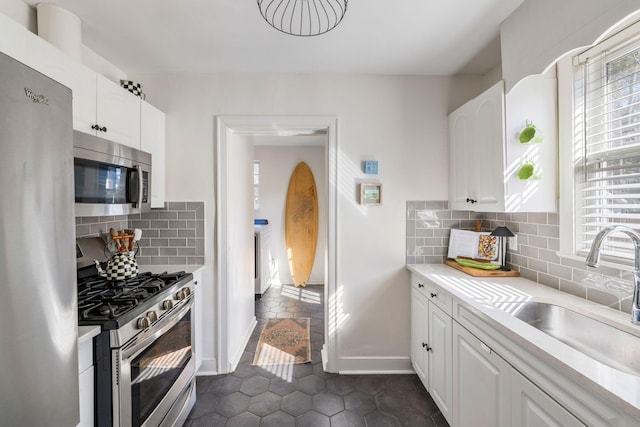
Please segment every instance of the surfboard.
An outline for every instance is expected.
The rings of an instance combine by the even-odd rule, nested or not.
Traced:
[[[296,166],[291,176],[288,187],[285,211],[285,240],[292,279],[295,286],[305,286],[309,279],[313,267],[318,236],[318,205],[316,185],[312,172],[306,163],[302,162]]]

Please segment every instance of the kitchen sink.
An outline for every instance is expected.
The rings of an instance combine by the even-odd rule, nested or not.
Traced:
[[[640,347],[640,338],[602,322],[561,306],[547,303],[533,301],[526,303],[514,316],[571,347],[612,368],[635,375],[640,375],[640,358],[637,351]]]

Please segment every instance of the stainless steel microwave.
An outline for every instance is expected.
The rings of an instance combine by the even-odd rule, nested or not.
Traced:
[[[74,131],[74,171],[75,193],[75,216],[105,216],[135,214],[150,211],[151,165],[151,154],[126,146],[94,136]]]

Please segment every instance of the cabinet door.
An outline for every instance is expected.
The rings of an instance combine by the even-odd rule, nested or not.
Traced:
[[[145,101],[141,101],[140,124],[140,146],[141,150],[152,154],[151,208],[163,208],[165,201],[165,184],[166,180],[165,175],[166,171],[165,148],[166,144],[165,137],[165,114],[161,111]]]
[[[518,83],[506,96],[506,164],[511,166],[506,177],[506,206],[510,211],[533,212],[553,212],[557,211],[557,120],[557,85],[555,74],[545,76],[529,76]],[[533,161],[540,179],[520,180],[517,173],[525,163]],[[530,123],[536,127],[536,136],[541,138],[540,142],[521,143],[519,139],[520,132]]]
[[[199,369],[202,363],[202,347],[203,337],[202,324],[203,326],[202,315],[203,306],[202,299],[202,267],[191,274],[193,274],[194,288],[194,304],[193,315],[194,325],[192,335],[192,340],[195,357],[195,365],[196,371]]]
[[[140,150],[140,99],[126,90],[101,75],[97,75],[97,124],[102,127],[106,127],[107,131],[98,133],[99,136]]]
[[[449,186],[449,208],[455,210],[467,210],[471,208],[470,204],[467,200],[473,197],[469,184],[472,180],[473,171],[472,170],[473,163],[469,162],[470,156],[468,143],[472,125],[472,105],[466,104],[449,115],[449,153],[450,157],[449,166]]]
[[[94,424],[94,367],[91,366],[79,374],[79,398],[80,420],[78,427],[92,427]]]
[[[480,95],[475,99],[473,132],[469,136],[470,149],[466,152],[473,157],[469,160],[474,162],[473,166],[474,176],[469,185],[474,189],[473,193],[477,201],[472,208],[477,211],[504,211],[505,186],[504,182],[505,160],[505,127],[504,96],[503,81],[495,85]]]
[[[26,45],[28,36],[34,36],[27,29],[10,18],[0,13],[0,52],[21,62],[27,64],[27,49]]]
[[[460,427],[509,427],[511,422],[510,397],[510,365],[495,353],[487,346],[456,322],[453,322],[453,425]]]
[[[412,320],[411,325],[411,356],[412,364],[417,375],[418,375],[426,389],[429,390],[428,371],[428,324],[429,320],[428,313],[428,308],[429,302],[426,297],[419,292],[416,288],[417,284],[413,284],[411,292],[411,316]]]
[[[452,318],[430,301],[429,306],[428,331],[429,343],[430,350],[429,355],[428,375],[429,379],[429,392],[445,418],[451,424],[453,395],[452,388]]]
[[[514,369],[511,370],[511,377],[512,427],[583,427],[586,426],[554,400]]]
[[[96,84],[97,74],[82,64],[76,61],[46,41],[36,36],[28,38],[28,47],[29,65],[33,68],[71,89],[73,98],[73,129],[94,135],[96,131],[90,127],[96,124]]]

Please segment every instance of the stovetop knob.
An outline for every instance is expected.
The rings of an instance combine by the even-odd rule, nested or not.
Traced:
[[[185,294],[185,297],[189,296],[190,294],[191,296],[191,289],[188,287],[186,287],[182,289]]]
[[[164,310],[168,310],[172,308],[173,308],[173,301],[169,299],[164,301],[163,301],[162,305],[162,309]]]
[[[187,296],[184,291],[184,289],[180,289],[175,295],[175,298],[178,300],[182,300],[186,298]]]
[[[158,320],[158,317],[156,312],[152,310],[152,311],[147,312],[146,317],[150,322],[154,322]]]
[[[137,319],[137,328],[140,329],[144,329],[150,327],[151,323],[150,319],[147,317],[142,317]]]

